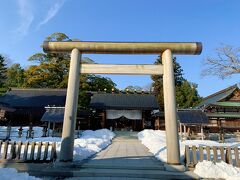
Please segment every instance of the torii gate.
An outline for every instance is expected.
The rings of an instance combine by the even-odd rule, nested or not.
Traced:
[[[202,44],[198,42],[86,42],[80,41],[58,42],[53,42],[45,41],[43,45],[43,51],[49,53],[56,53],[71,52],[71,57],[67,92],[64,117],[63,129],[60,156],[60,161],[65,162],[72,161],[73,159],[74,134],[76,122],[80,74],[126,74],[131,75],[135,74],[142,75],[152,75],[154,74],[163,75],[164,104],[165,114],[166,140],[167,148],[167,164],[178,165],[180,164],[180,158],[179,143],[176,112],[176,106],[175,89],[174,74],[172,58],[172,54],[177,54],[188,55],[186,54],[195,55],[200,54],[202,50]],[[83,53],[88,54],[158,54],[156,55],[162,54],[162,65],[126,65],[104,64],[81,64],[81,57]]]

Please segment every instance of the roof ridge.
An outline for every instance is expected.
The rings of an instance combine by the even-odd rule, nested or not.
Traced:
[[[204,98],[203,97],[203,101],[210,98],[218,95],[223,93],[232,89],[235,89],[239,87],[237,86],[239,85],[235,84],[231,86],[226,88],[219,91]]]
[[[155,94],[145,93],[106,93],[102,92],[104,93],[96,93],[96,94],[101,95],[154,95],[155,97]],[[95,95],[95,94],[94,94],[94,95]]]
[[[32,90],[37,91],[65,91],[68,89],[58,88],[17,88],[13,87],[15,88],[10,88],[9,91],[19,90],[22,91],[31,91],[29,90],[34,91]]]

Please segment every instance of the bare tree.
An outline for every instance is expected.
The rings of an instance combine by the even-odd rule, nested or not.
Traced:
[[[210,75],[214,75],[219,77],[222,79],[229,77],[231,77],[231,75],[238,74],[240,74],[240,48],[236,48],[232,46],[228,45],[222,45],[221,47],[216,49],[216,57],[209,57],[205,58],[204,63],[205,68],[202,71],[202,75],[205,76]]]
[[[149,92],[153,91],[153,88],[152,83],[149,83],[147,84],[142,87],[144,91],[149,91]]]

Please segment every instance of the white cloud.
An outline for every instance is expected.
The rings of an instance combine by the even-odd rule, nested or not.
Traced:
[[[58,0],[49,10],[47,13],[46,17],[37,25],[37,29],[38,29],[43,25],[45,24],[53,18],[59,11],[63,5],[65,1],[66,0]]]
[[[19,9],[18,13],[20,14],[21,21],[19,26],[16,30],[16,33],[20,34],[22,36],[26,36],[32,23],[34,19],[34,16],[32,11],[32,7],[30,3],[30,1],[26,0],[18,0],[17,2]]]

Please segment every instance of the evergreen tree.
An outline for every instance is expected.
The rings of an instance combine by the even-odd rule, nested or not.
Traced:
[[[43,88],[67,88],[68,81],[68,77],[70,62],[70,53],[37,53],[29,57],[29,61],[37,62],[37,65],[33,65],[28,68],[25,72],[25,83],[26,87]],[[90,75],[80,75],[79,98],[79,105],[81,108],[88,107],[90,100],[89,96],[87,96],[86,91],[96,91],[101,90],[102,92],[105,88],[108,92],[111,92],[112,88],[117,89],[115,88],[116,84],[109,78],[105,78],[100,76]],[[71,41],[68,36],[62,33],[55,33],[46,38],[46,39],[50,41]],[[82,63],[94,63],[94,61],[89,58],[82,58]]]
[[[176,95],[177,107],[180,108],[191,108],[200,103],[201,99],[197,91],[197,84],[189,82],[186,80],[185,79],[181,85],[182,86],[176,86]]]
[[[179,63],[177,62],[175,57],[173,58],[174,72],[175,81],[176,91],[176,100],[178,108],[189,108],[193,106],[199,102],[200,98],[197,91],[197,85],[193,83],[188,82],[183,76],[183,71]],[[164,107],[164,103],[163,84],[163,76],[161,75],[154,75],[152,76],[154,91],[157,96],[157,99],[160,106],[160,108],[163,108]],[[161,56],[159,56],[156,61],[155,64],[162,64],[162,60]]]
[[[68,74],[70,59],[70,54],[68,53],[37,53],[33,55],[27,60],[37,62],[38,65],[33,65],[28,68],[25,73],[26,77],[26,86],[28,87],[41,88],[66,88],[67,84],[66,81]],[[63,33],[54,33],[46,38],[46,40],[51,41],[71,41],[68,36]]]
[[[7,70],[6,65],[6,60],[4,56],[0,54],[0,88],[3,88],[5,86],[5,82],[7,77],[6,74]]]
[[[20,87],[24,86],[24,70],[21,66],[21,65],[17,63],[18,64],[14,64],[7,69],[7,76],[6,85],[9,87]]]

